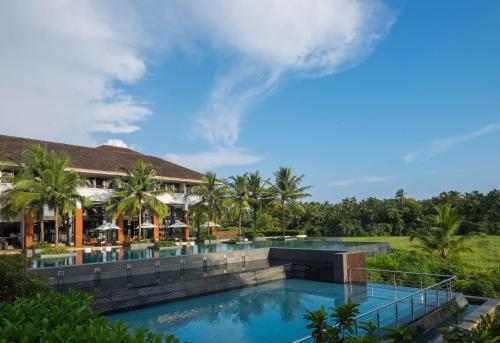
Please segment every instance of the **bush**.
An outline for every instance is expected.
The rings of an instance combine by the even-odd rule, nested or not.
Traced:
[[[51,255],[62,254],[66,254],[70,252],[66,247],[51,247],[49,246],[41,251],[40,254],[41,255]]]
[[[376,269],[399,270],[415,272],[440,274],[455,275],[457,278],[455,285],[456,290],[467,295],[490,297],[498,297],[500,294],[500,272],[495,270],[488,272],[480,272],[470,269],[463,264],[459,258],[446,259],[446,260],[415,251],[397,251],[387,255],[378,255],[367,259],[367,267]]]
[[[129,326],[120,321],[112,323],[103,316],[95,313],[91,310],[91,297],[71,290],[67,296],[53,292],[48,296],[41,294],[28,298],[20,298],[13,302],[3,304],[0,308],[0,337],[2,342],[138,342],[166,342],[170,343],[179,342],[174,336],[153,333],[144,328],[138,328],[129,334]]]
[[[0,303],[13,300],[19,297],[30,297],[37,293],[45,293],[49,288],[36,276],[26,271],[27,262],[25,256],[20,254],[18,255],[12,255],[0,256]]]
[[[163,247],[177,247],[177,244],[175,242],[169,241],[159,241],[154,243],[156,248]]]
[[[205,233],[200,236],[200,240],[216,240],[217,238],[217,236],[213,235],[209,235]]]
[[[45,242],[36,242],[32,244],[31,248],[34,249],[44,249],[49,248],[52,246],[49,243]]]

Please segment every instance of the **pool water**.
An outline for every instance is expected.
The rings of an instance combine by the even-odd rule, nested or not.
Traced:
[[[366,285],[354,285],[309,281],[301,279],[288,279],[257,286],[179,301],[121,313],[113,314],[107,317],[113,321],[120,320],[133,325],[143,326],[159,333],[175,334],[181,341],[194,342],[290,342],[310,334],[306,328],[307,322],[303,317],[306,310],[317,310],[323,305],[327,307],[344,304],[350,296],[360,305],[360,314],[412,293],[416,289],[402,288],[395,292],[391,286],[374,284]],[[388,308],[381,316],[381,325],[390,325],[395,318]],[[401,317],[405,315],[405,308],[400,308]],[[416,311],[423,312],[423,306],[417,307]]]
[[[47,259],[33,258],[33,268],[38,268],[80,264],[110,262],[121,260],[129,260],[153,258],[170,256],[191,255],[205,253],[221,252],[272,247],[315,249],[340,250],[360,245],[360,243],[355,242],[322,241],[302,240],[289,240],[287,241],[273,240],[253,242],[245,244],[229,244],[221,243],[209,245],[201,244],[196,244],[193,246],[181,246],[176,249],[158,250],[151,248],[140,250],[121,249],[115,248],[107,252],[103,250],[95,250],[91,253],[86,253],[81,250],[75,252],[77,256],[53,259]]]

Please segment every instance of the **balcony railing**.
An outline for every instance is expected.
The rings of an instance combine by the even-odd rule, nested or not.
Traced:
[[[377,292],[378,288],[386,290],[391,288],[394,300],[354,317],[354,336],[361,336],[367,332],[360,328],[360,323],[370,321],[375,325],[378,336],[385,334],[384,326],[398,327],[402,324],[412,322],[424,316],[431,311],[452,300],[456,295],[453,291],[453,283],[456,277],[449,275],[398,271],[362,268],[351,268],[349,274],[350,294],[357,284],[366,284],[368,295],[380,297]],[[298,343],[312,340],[312,336],[307,336],[292,342]]]

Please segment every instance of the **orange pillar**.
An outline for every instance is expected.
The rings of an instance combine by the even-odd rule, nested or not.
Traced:
[[[80,265],[83,264],[83,258],[84,250],[79,250],[75,251],[76,254],[75,259],[75,263],[76,265]]]
[[[74,231],[75,229],[74,236],[74,246],[79,248],[84,246],[83,245],[83,212],[82,208],[76,208],[75,210]]]
[[[189,241],[190,237],[190,227],[188,226],[189,227],[183,228],[183,236],[184,240]],[[188,225],[189,225],[189,214],[188,210],[184,210],[183,213],[183,222]]]
[[[153,230],[154,230],[154,237],[153,237],[155,241],[158,240],[159,240],[159,221],[157,216],[155,214],[153,217],[153,225],[155,226]]]
[[[116,224],[120,229],[118,232],[117,240],[121,242],[123,245],[124,241],[124,218],[123,214],[119,214],[116,220]]]
[[[34,222],[33,214],[26,212],[24,214],[24,242],[23,246],[24,250],[25,250],[31,247],[33,243]]]

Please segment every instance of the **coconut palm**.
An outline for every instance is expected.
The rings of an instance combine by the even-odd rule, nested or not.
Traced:
[[[431,253],[437,252],[440,257],[445,259],[452,255],[464,252],[474,252],[470,247],[465,246],[466,241],[478,233],[470,233],[459,238],[454,238],[462,222],[462,217],[453,214],[451,206],[447,204],[439,206],[435,206],[437,213],[434,219],[435,226],[414,231],[410,233],[410,240],[417,239],[420,243],[416,246],[426,252]]]
[[[265,181],[261,177],[259,171],[255,171],[257,172],[247,174],[248,203],[252,209],[252,218],[253,230],[255,234],[256,229],[257,219],[257,215],[262,203],[262,201],[265,196],[266,191],[265,186]]]
[[[269,194],[273,197],[273,201],[280,209],[281,213],[283,236],[285,236],[286,223],[285,216],[287,207],[290,203],[311,195],[305,192],[312,187],[308,186],[301,187],[300,185],[303,179],[304,175],[297,176],[293,175],[291,168],[285,167],[280,167],[274,174],[274,182],[269,183]]]
[[[238,219],[239,236],[241,240],[242,234],[242,218],[244,210],[248,209],[249,205],[248,182],[248,178],[246,173],[242,175],[232,176],[230,179],[230,185],[232,189],[232,195],[231,193],[232,200],[233,210],[236,215]]]
[[[189,191],[188,196],[194,196],[198,197],[199,202],[203,204],[201,208],[205,210],[208,218],[208,222],[211,222],[215,224],[222,213],[223,204],[231,190],[226,184],[218,180],[215,173],[209,172],[201,178],[202,183],[192,187]]]
[[[114,181],[117,186],[117,189],[107,203],[106,208],[106,212],[114,218],[121,214],[125,214],[132,218],[138,216],[139,225],[138,230],[139,237],[142,237],[142,217],[145,210],[157,216],[161,222],[168,213],[168,207],[157,198],[168,191],[164,190],[160,190],[155,179],[156,175],[156,169],[153,165],[147,164],[141,160],[136,160],[131,170],[124,168],[120,168],[127,174],[124,180],[118,178]]]
[[[73,213],[78,203],[84,203],[87,201],[78,192],[77,188],[82,185],[82,181],[74,171],[68,171],[71,161],[67,158],[58,156],[52,152],[44,152],[38,147],[26,150],[27,160],[27,168],[19,173],[13,180],[12,184],[12,188],[3,193],[0,202],[4,204],[4,208],[8,203],[11,208],[19,210],[24,209],[28,212],[36,214],[41,220],[41,227],[43,231],[43,208],[46,206],[54,212],[55,240],[55,245],[58,246],[59,242],[59,225],[61,216],[65,214]]]

